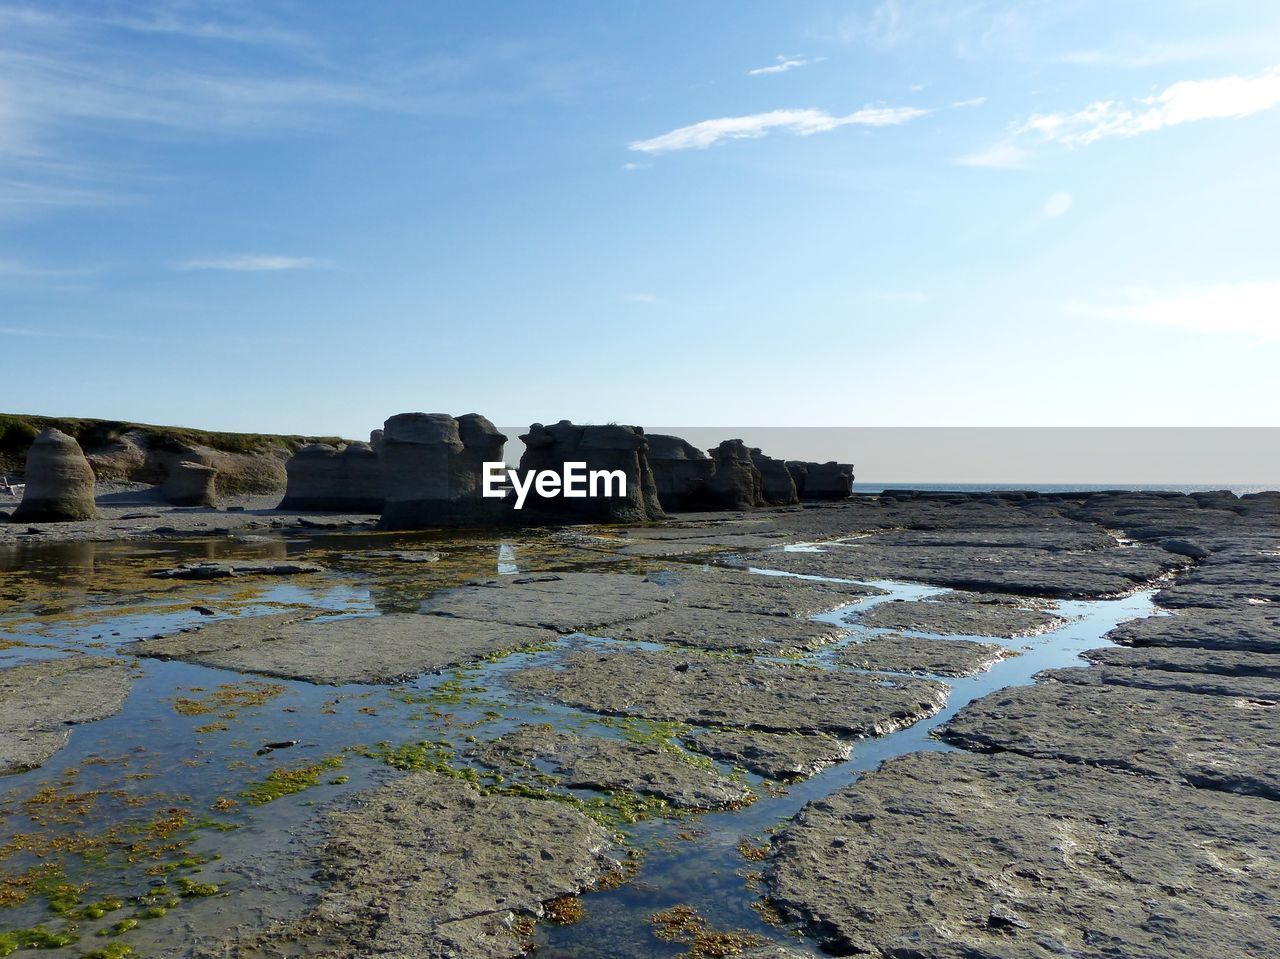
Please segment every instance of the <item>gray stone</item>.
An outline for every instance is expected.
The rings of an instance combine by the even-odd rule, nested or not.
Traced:
[[[784,461],[766,455],[758,448],[752,448],[749,452],[753,464],[761,475],[761,498],[763,503],[771,505],[792,505],[799,502],[795,483]]]
[[[286,462],[287,484],[285,496],[277,509],[302,512],[380,513],[384,501],[382,473],[378,455],[369,443],[353,442],[339,450],[327,444],[307,444]]]
[[[703,488],[715,470],[715,464],[707,454],[679,437],[651,433],[646,435],[648,446],[648,459],[654,479],[656,492],[663,509],[669,513],[701,508],[703,504]]]
[[[1041,676],[1056,682],[1084,685],[1122,686],[1159,691],[1174,691],[1202,695],[1227,696],[1249,701],[1257,707],[1273,702],[1280,709],[1280,679],[1260,676],[1240,675],[1101,666],[1092,668],[1077,667],[1047,671]]]
[[[797,461],[787,461],[786,465],[793,478],[799,498],[803,500],[843,500],[851,496],[854,477],[854,468],[852,464],[842,464],[831,461],[824,463]]]
[[[1059,628],[1068,620],[1036,609],[1025,609],[998,603],[923,600],[919,601],[894,601],[878,604],[856,615],[859,625],[950,635],[970,635],[1008,638],[1034,636]]]
[[[164,500],[171,505],[185,507],[215,507],[217,503],[217,492],[216,485],[217,469],[211,466],[183,461],[179,463],[171,469],[162,486],[161,491]]]
[[[641,575],[604,573],[566,572],[529,575],[478,582],[432,596],[423,608],[438,614],[488,622],[549,628],[562,633],[584,631],[652,616],[662,611],[670,593]]]
[[[511,683],[519,689],[548,696],[562,703],[605,714],[684,722],[692,725],[753,729],[769,732],[827,733],[843,737],[882,735],[934,714],[946,703],[947,686],[928,680],[880,677],[790,665],[751,662],[721,657],[698,658],[661,652],[621,652],[601,653],[584,651],[566,655],[561,668],[527,668],[512,675]]]
[[[298,561],[281,561],[257,560],[255,561],[193,562],[154,571],[149,575],[156,578],[192,580],[205,580],[256,575],[283,576],[309,574],[323,572],[325,568],[317,564]]]
[[[384,495],[381,528],[395,530],[494,524],[511,521],[511,508],[503,500],[483,497],[483,461],[500,462],[506,439],[485,417],[473,413],[456,418],[447,414],[401,413],[386,420],[377,453],[381,463]]]
[[[117,713],[122,707],[132,685],[132,675],[122,662],[95,656],[79,655],[66,658],[46,660],[0,669],[0,774],[11,774],[39,767],[67,743],[72,725],[101,720]]]
[[[76,440],[50,426],[39,433],[28,448],[24,478],[25,486],[22,500],[11,517],[11,522],[54,522],[88,520],[96,517],[94,473]]]
[[[751,509],[763,503],[762,477],[743,441],[739,439],[721,441],[719,446],[709,451],[715,466],[714,472],[703,487],[706,506],[712,509]]]
[[[581,736],[573,733],[556,731],[548,725],[524,725],[513,732],[474,748],[469,755],[511,779],[521,779],[546,767],[565,787],[607,791],[619,789],[656,797],[680,808],[705,810],[737,807],[750,799],[752,794],[743,784],[728,778],[715,769],[692,762],[674,748],[652,743],[638,743],[620,739]]]
[[[701,731],[687,737],[683,743],[690,749],[773,780],[779,781],[806,778],[829,766],[847,760],[852,753],[852,745],[830,736],[822,734],[811,735],[770,733],[751,730],[710,729]]]
[[[1144,646],[1140,647],[1110,647],[1088,650],[1081,655],[1092,662],[1105,666],[1175,672],[1201,673],[1228,676],[1254,676],[1280,680],[1280,655],[1226,650],[1177,647]]]
[[[1119,626],[1106,635],[1108,639],[1120,645],[1139,647],[1174,647],[1270,654],[1280,654],[1280,608],[1269,604],[1253,605],[1240,604],[1231,609],[1205,608],[1183,608],[1169,616],[1154,616],[1130,621]]]
[[[762,655],[783,656],[811,650],[836,641],[843,635],[840,628],[831,624],[787,616],[740,613],[724,609],[709,609],[672,606],[656,615],[600,631],[618,639],[685,646],[703,650],[736,652]]]
[[[1112,959],[1228,958],[1279,955],[1280,830],[1272,802],[1184,788],[1095,770],[1009,756],[921,753],[897,759],[828,797],[810,803],[775,840],[766,882],[770,900],[833,954],[930,959]]]
[[[962,640],[938,640],[894,634],[874,636],[863,641],[852,643],[840,649],[835,660],[842,665],[871,671],[916,672],[949,677],[963,677],[986,671],[1002,659],[1014,654],[999,645]]]
[[[625,496],[541,497],[531,489],[523,511],[544,521],[581,522],[648,522],[665,517],[647,456],[648,445],[642,428],[621,425],[578,426],[562,419],[549,427],[535,422],[521,439],[526,446],[519,467],[521,473],[548,470],[560,473],[567,462],[584,463],[588,475],[593,471],[621,471],[625,478]]]
[[[134,655],[187,662],[321,684],[391,684],[431,672],[554,641],[557,634],[545,630],[419,614],[391,614],[367,617],[322,617],[291,613],[223,620],[173,635],[129,644],[126,649]]]
[[[1154,690],[1115,685],[1080,685],[1069,682],[1044,681],[1032,686],[1004,689],[967,705],[941,730],[944,740],[972,751],[1012,752],[1036,758],[1115,769],[1211,789],[1280,799],[1280,703],[1225,696],[1200,695],[1166,689]]]
[[[689,567],[650,573],[648,578],[669,590],[671,605],[773,616],[809,616],[828,612],[857,603],[865,597],[883,594],[883,590],[858,584],[823,583],[796,578],[744,573],[718,568]]]

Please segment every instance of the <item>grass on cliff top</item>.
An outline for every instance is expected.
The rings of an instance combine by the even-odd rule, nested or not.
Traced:
[[[181,427],[142,424],[123,421],[56,417],[20,414],[0,414],[0,457],[24,457],[27,448],[38,433],[46,427],[54,427],[74,437],[83,446],[103,446],[131,431],[142,431],[150,435],[153,444],[177,449],[189,445],[199,445],[230,453],[252,453],[275,447],[284,447],[295,453],[300,446],[314,442],[334,444],[347,442],[337,437],[218,432]]]

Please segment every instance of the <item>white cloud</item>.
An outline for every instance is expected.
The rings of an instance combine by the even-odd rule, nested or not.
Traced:
[[[987,99],[985,96],[980,96],[976,97],[955,101],[950,105],[954,108],[969,108],[983,105]]]
[[[1048,197],[1044,205],[1044,213],[1046,217],[1055,218],[1065,215],[1071,208],[1073,204],[1073,197],[1068,192],[1056,192]]]
[[[1280,282],[1258,282],[1188,288],[1164,294],[1146,290],[1129,291],[1123,302],[1111,304],[1091,304],[1070,302],[1059,305],[1062,312],[1072,315],[1173,327],[1207,333],[1244,335],[1265,339],[1280,339]]]
[[[650,165],[649,164],[633,162],[627,162],[622,165],[622,169],[627,172],[632,172],[643,169],[647,169]]]
[[[679,128],[651,139],[634,141],[628,145],[630,150],[653,154],[689,149],[705,149],[722,140],[763,137],[773,130],[782,130],[803,136],[826,132],[848,125],[885,126],[902,124],[926,114],[926,110],[910,107],[869,107],[848,115],[834,116],[818,109],[782,109],[753,115],[712,119]]]
[[[1245,118],[1280,104],[1280,66],[1276,66],[1254,76],[1229,76],[1206,80],[1177,82],[1155,96],[1139,100],[1130,106],[1117,100],[1097,101],[1074,113],[1035,114],[1018,128],[1017,132],[1031,134],[1046,142],[1053,142],[1069,147],[1082,147],[1108,137],[1131,137],[1173,126],[1210,119]]]
[[[248,272],[279,271],[323,268],[331,265],[325,261],[307,257],[247,254],[220,257],[191,259],[179,264],[176,268],[181,271],[200,271],[207,270]]]
[[[993,169],[1016,169],[1025,166],[1030,152],[1012,142],[1002,142],[981,150],[957,158],[956,162],[963,165]]]
[[[798,57],[777,56],[775,64],[750,70],[746,73],[751,76],[757,76],[782,73],[809,65],[812,61],[803,57]]]

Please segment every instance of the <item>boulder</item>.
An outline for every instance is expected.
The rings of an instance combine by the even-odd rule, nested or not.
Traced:
[[[172,469],[162,485],[161,492],[165,501],[171,505],[191,507],[195,506],[212,507],[217,504],[216,487],[217,468],[190,462],[181,462]]]
[[[526,448],[518,466],[522,476],[533,470],[549,470],[560,473],[567,462],[584,463],[588,473],[599,470],[622,471],[625,476],[625,496],[589,496],[581,498],[541,497],[532,489],[524,508],[542,520],[577,522],[644,522],[665,517],[647,456],[648,444],[642,428],[616,425],[577,426],[565,419],[551,426],[534,423],[527,434],[521,436]]]
[[[368,443],[354,442],[340,449],[321,443],[304,445],[286,464],[287,484],[285,496],[278,508],[282,510],[376,513],[381,511],[383,498],[381,472],[378,456]]]
[[[719,446],[709,451],[715,466],[715,470],[704,486],[704,501],[709,508],[733,509],[747,509],[763,504],[762,480],[761,473],[754,463],[750,452],[741,439],[724,440]]]
[[[27,453],[24,496],[12,517],[12,522],[50,522],[94,519],[96,515],[94,496],[96,478],[76,439],[50,426],[36,437]]]
[[[792,477],[800,499],[811,500],[836,500],[848,498],[851,494],[854,478],[853,465],[837,463],[833,461],[822,463],[798,461],[787,461],[786,466]]]
[[[654,478],[656,490],[661,506],[669,512],[701,508],[703,488],[716,469],[714,462],[706,453],[679,437],[662,434],[645,434],[648,445],[648,459]]]
[[[385,529],[420,529],[447,526],[489,525],[510,519],[510,507],[502,500],[482,497],[482,462],[501,461],[506,438],[485,417],[471,413],[457,419],[449,414],[403,413],[386,420],[377,453],[381,463],[385,498],[380,526]]]
[[[767,455],[758,448],[749,450],[752,462],[761,475],[761,493],[764,503],[771,505],[793,505],[799,501],[796,485],[785,462]]]

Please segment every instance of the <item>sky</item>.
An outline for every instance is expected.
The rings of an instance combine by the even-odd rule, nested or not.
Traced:
[[[1280,412],[1280,5],[1266,0],[881,0],[795,3],[561,2],[12,2],[0,1],[0,410],[241,430],[362,436],[396,411],[482,412],[498,423],[552,421],[800,426],[1275,426]]]

